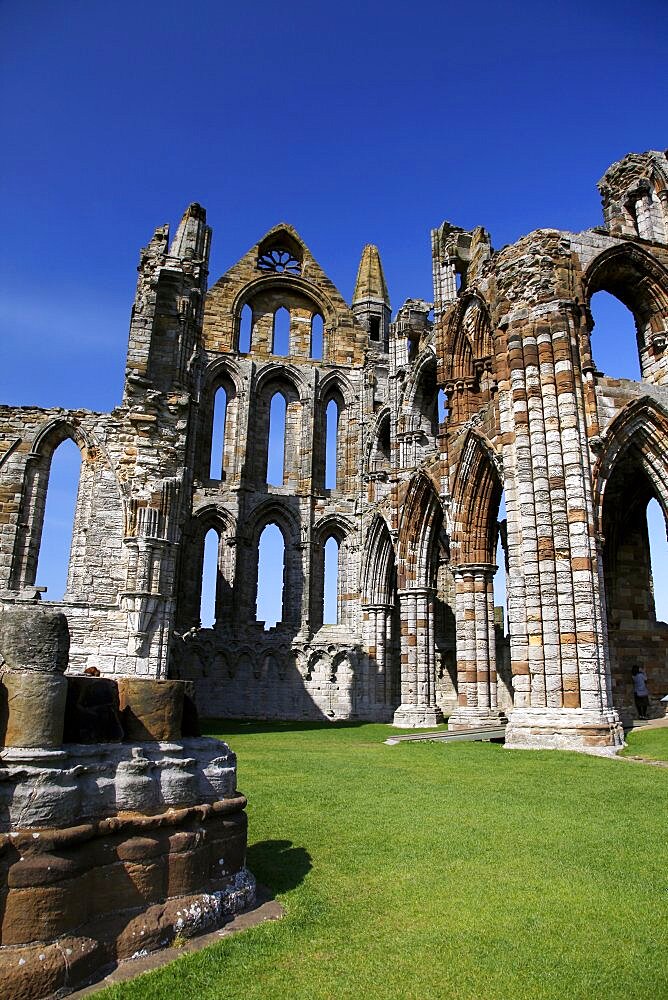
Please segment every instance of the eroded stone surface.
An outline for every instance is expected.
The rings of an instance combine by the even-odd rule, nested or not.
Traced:
[[[64,673],[67,667],[70,642],[66,616],[61,612],[33,606],[9,606],[0,611],[0,651],[7,667],[11,669],[49,673]]]

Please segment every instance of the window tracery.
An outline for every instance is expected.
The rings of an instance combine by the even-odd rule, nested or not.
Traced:
[[[275,247],[260,254],[257,263],[257,268],[263,271],[280,274],[284,273],[298,276],[301,272],[301,264],[291,251],[282,247]]]

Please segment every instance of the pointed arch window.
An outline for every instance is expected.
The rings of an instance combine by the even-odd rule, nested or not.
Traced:
[[[250,304],[245,304],[242,309],[239,324],[238,349],[240,353],[249,353],[251,349],[253,317],[253,313]]]
[[[325,418],[326,426],[325,461],[325,489],[337,489],[337,463],[339,420],[340,415],[338,402],[331,398],[327,405]]]
[[[33,532],[37,526],[37,536],[41,535],[37,560],[36,584],[47,588],[46,600],[61,601],[67,590],[70,559],[74,544],[75,517],[81,471],[81,454],[78,446],[72,439],[67,438],[54,449],[47,475],[46,501],[42,520],[38,510],[33,511]]]
[[[324,322],[323,317],[317,313],[312,316],[311,323],[311,342],[310,357],[315,360],[322,360],[323,356],[324,342]]]
[[[271,398],[270,403],[267,472],[266,480],[268,485],[283,486],[285,474],[286,421],[287,407],[286,399],[280,391],[276,391]]]
[[[324,594],[323,609],[323,624],[338,624],[339,620],[338,582],[339,578],[339,560],[340,548],[338,540],[333,535],[326,540],[324,547],[324,573],[323,590]]]
[[[205,537],[201,586],[200,617],[200,623],[203,628],[210,628],[216,623],[216,601],[219,571],[218,566],[220,537],[215,528],[210,528]]]
[[[225,437],[228,395],[224,386],[220,386],[215,393],[211,449],[210,478],[214,480],[222,480],[225,469]]]
[[[276,523],[272,522],[265,526],[260,536],[258,545],[256,619],[264,623],[266,629],[272,628],[283,620],[284,598],[284,582],[285,542],[282,532]]]
[[[290,313],[288,309],[284,307],[280,307],[274,312],[273,325],[272,354],[280,356],[287,356],[290,352]]]
[[[660,504],[656,498],[652,497],[649,502],[646,514],[648,529],[652,590],[656,620],[668,624],[668,546],[666,522]]]
[[[447,395],[444,389],[440,388],[438,391],[438,400],[437,404],[438,410],[438,422],[442,425],[447,420],[448,414],[448,404]]]
[[[640,381],[641,377],[638,339],[635,319],[632,313],[616,296],[606,291],[599,291],[592,296],[590,305],[594,326],[592,337],[592,351],[596,365],[600,371],[613,378],[622,378]]]

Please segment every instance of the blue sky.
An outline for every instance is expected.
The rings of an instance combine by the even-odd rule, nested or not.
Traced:
[[[159,224],[176,222],[189,201],[201,201],[214,228],[211,279],[215,280],[265,231],[282,219],[294,225],[346,298],[350,299],[361,247],[369,241],[379,244],[394,308],[410,295],[431,298],[429,230],[446,218],[464,227],[486,226],[496,248],[539,226],[579,230],[602,222],[596,183],[608,165],[627,152],[666,147],[668,5],[665,1],[563,0],[559,3],[436,2],[304,4],[136,1],[6,2],[0,6],[3,53],[0,75],[4,149],[0,169],[3,238],[0,242],[0,333],[3,347],[0,400],[110,410],[120,399],[125,345],[139,249]],[[624,357],[625,334],[614,317],[598,328],[614,359]]]

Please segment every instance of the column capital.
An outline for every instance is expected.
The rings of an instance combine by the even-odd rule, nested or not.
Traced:
[[[467,564],[459,564],[455,565],[451,564],[451,569],[454,575],[481,575],[488,574],[493,577],[499,567],[494,563],[469,563]]]
[[[407,596],[421,597],[426,596],[428,597],[436,594],[436,588],[432,587],[423,586],[421,587],[417,587],[398,589],[397,593],[400,598]]]

